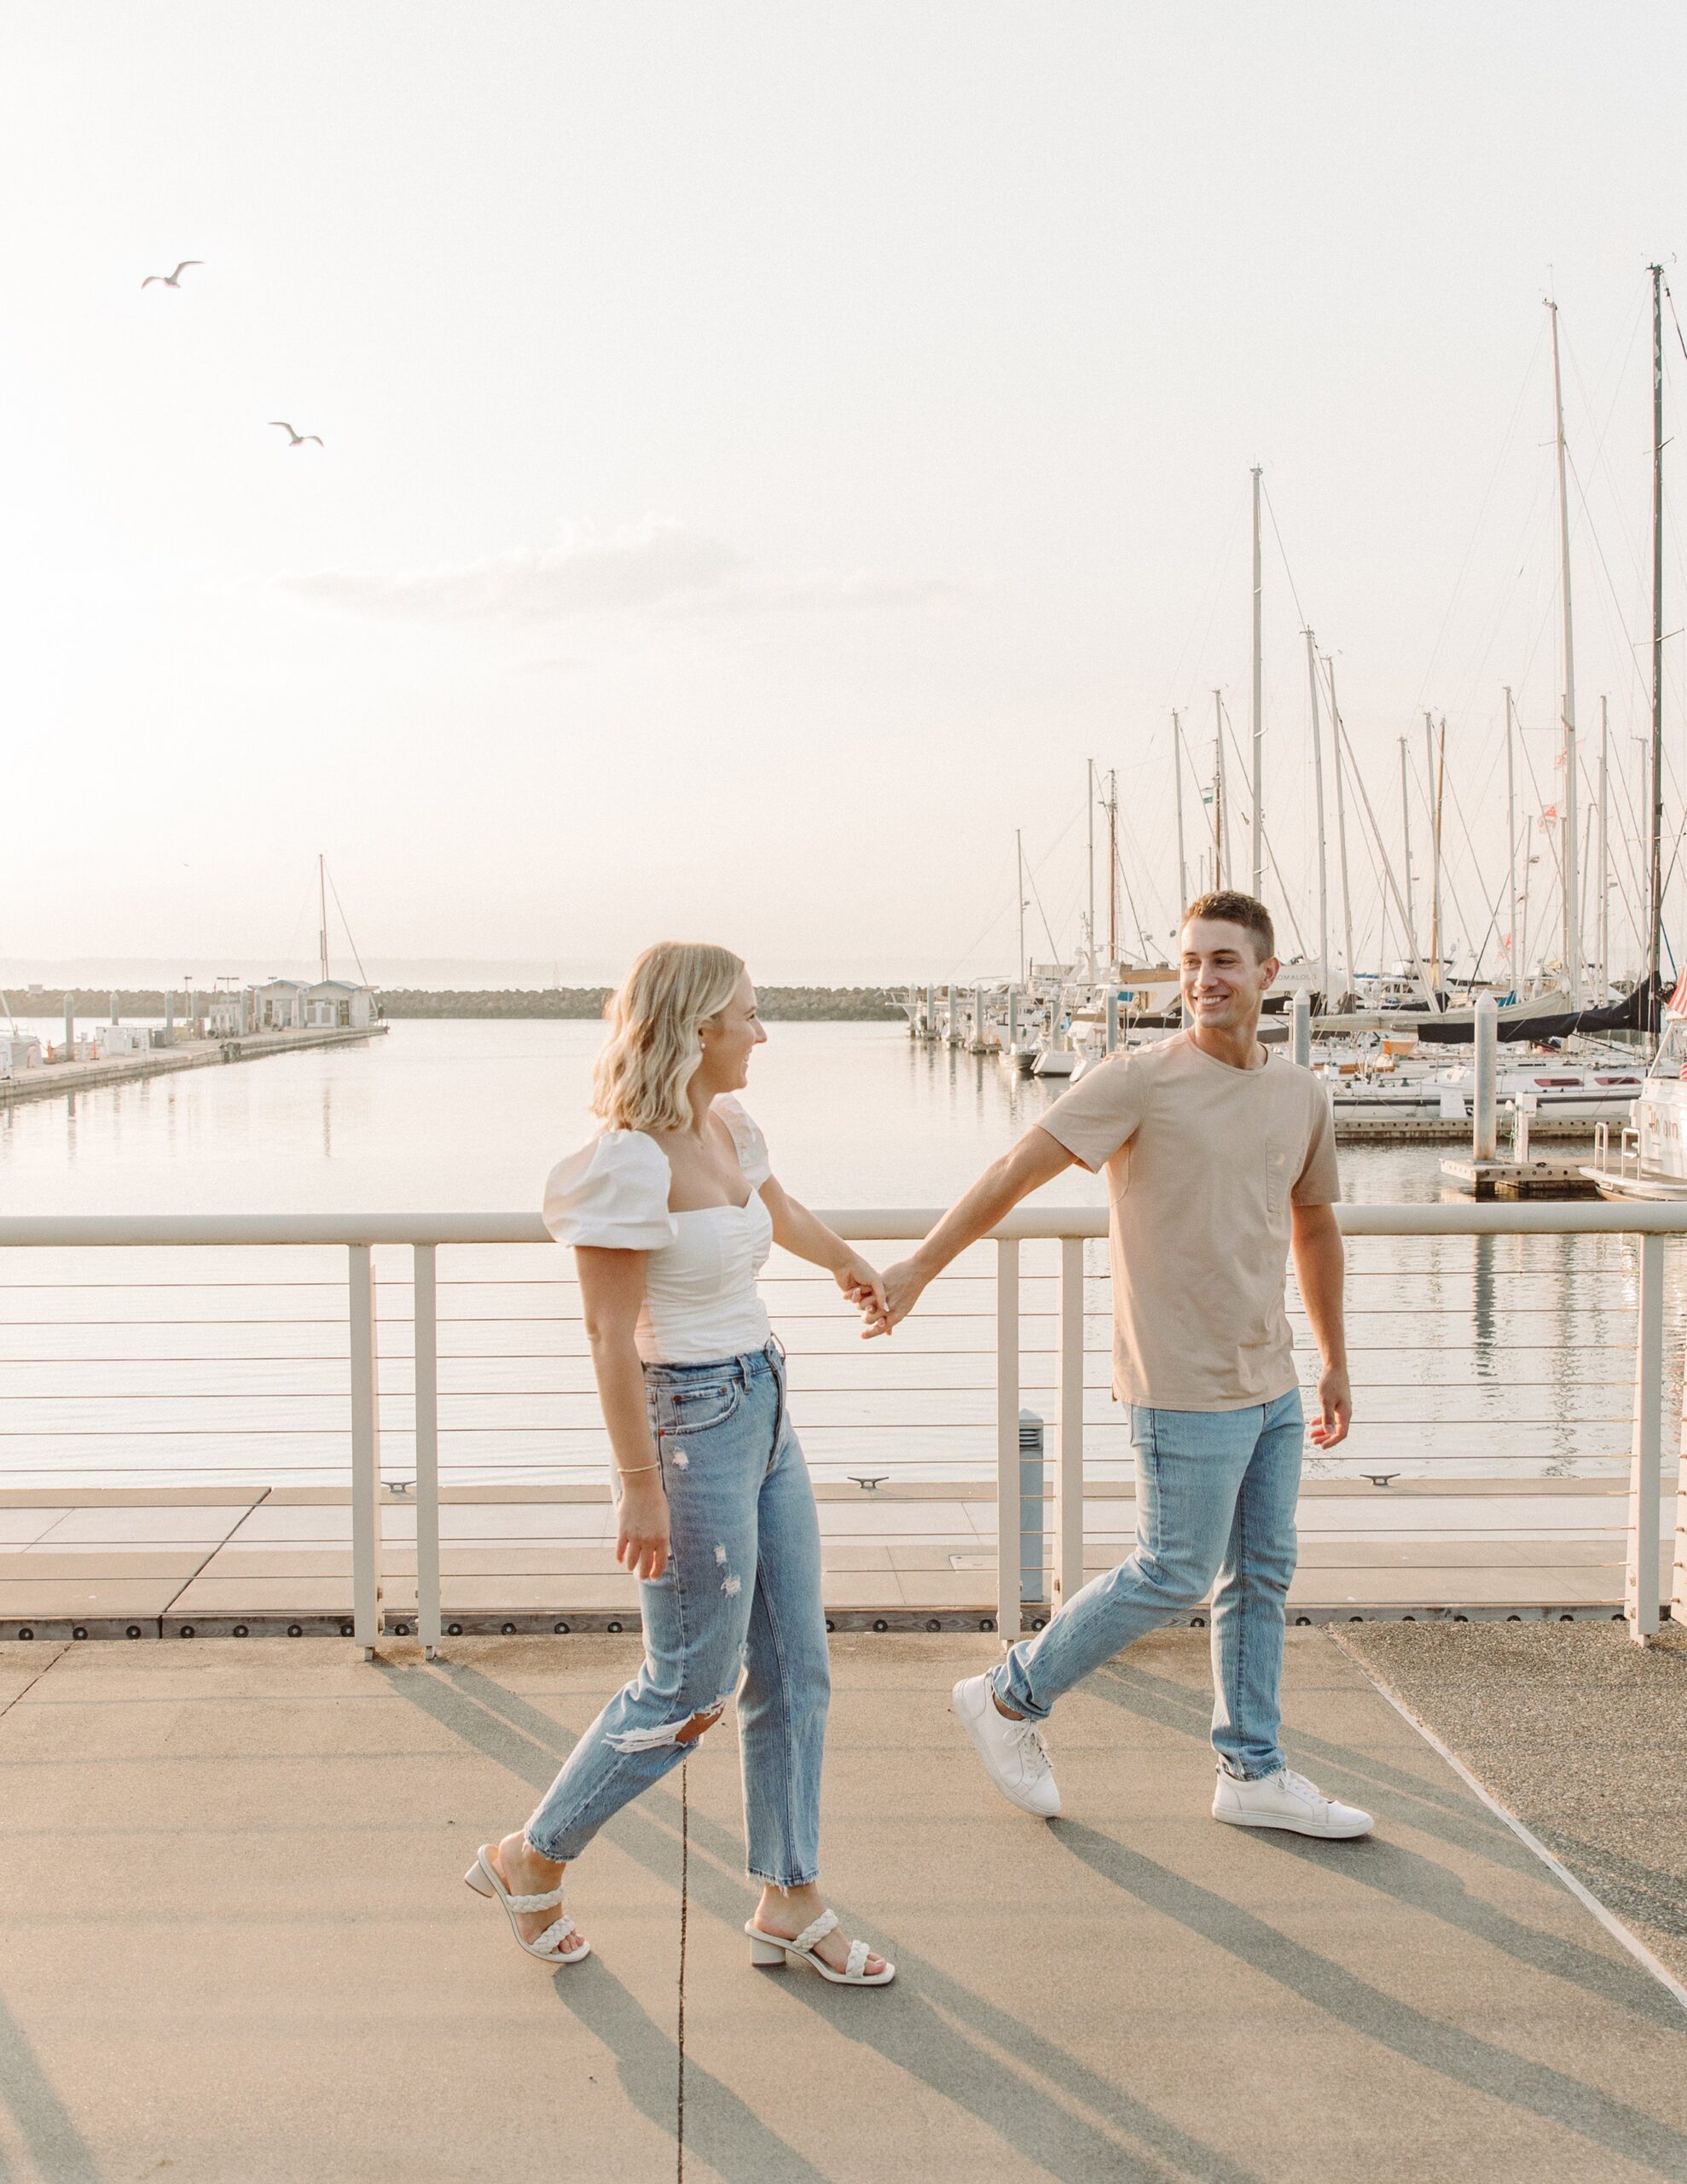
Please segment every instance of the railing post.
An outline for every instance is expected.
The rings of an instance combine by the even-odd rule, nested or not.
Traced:
[[[997,1317],[998,1527],[997,1630],[1006,1642],[1018,1639],[1022,1629],[1019,1549],[1019,1246],[1016,1240],[1003,1239],[997,1241]]]
[[[437,1246],[421,1244],[415,1247],[413,1281],[418,1610],[417,1629],[427,1659],[436,1658],[441,1638],[438,1386]]]
[[[375,1303],[372,1247],[356,1244],[349,1246],[349,1293],[354,1638],[371,1659],[381,1630],[380,1470],[377,1392]]]
[[[1084,1519],[1084,1292],[1083,1239],[1066,1236],[1061,1240],[1058,1356],[1058,1446],[1054,1482],[1051,1608],[1057,1612],[1083,1585]]]
[[[1650,1233],[1641,1239],[1639,1301],[1637,1319],[1635,1420],[1625,1608],[1633,1639],[1643,1645],[1659,1629],[1660,1583],[1659,1573],[1663,1386],[1664,1246],[1663,1235]]]

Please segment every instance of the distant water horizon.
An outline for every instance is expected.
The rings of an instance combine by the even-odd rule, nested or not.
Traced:
[[[319,969],[317,956],[281,952],[271,956],[187,950],[172,956],[93,955],[63,958],[0,958],[0,986],[16,1008],[20,995],[38,985],[45,994],[93,988],[179,990],[189,983],[206,990],[219,979],[246,985],[276,977],[316,979]],[[615,985],[625,973],[631,959],[562,956],[539,957],[396,957],[371,953],[362,959],[369,982],[379,988],[470,991]],[[926,967],[917,948],[905,964],[889,966],[878,960],[757,958],[749,963],[752,977],[767,985],[832,987],[899,985],[941,974]],[[341,948],[331,950],[330,970],[336,976],[355,975],[357,967]]]

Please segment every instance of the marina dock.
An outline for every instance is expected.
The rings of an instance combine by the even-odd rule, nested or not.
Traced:
[[[176,1044],[131,1055],[98,1060],[49,1063],[0,1077],[0,1107],[18,1105],[199,1068],[251,1060],[292,1052],[365,1042],[386,1032],[384,1022],[362,1027],[307,1029],[248,1032],[223,1037],[180,1038]]]

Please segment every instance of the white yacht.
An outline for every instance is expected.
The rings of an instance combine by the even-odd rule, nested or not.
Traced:
[[[1658,1048],[1632,1106],[1632,1121],[1621,1130],[1617,1154],[1613,1158],[1605,1126],[1596,1133],[1596,1160],[1581,1171],[1599,1188],[1602,1197],[1613,1200],[1687,1201],[1687,1003],[1678,985],[1666,1013]]]

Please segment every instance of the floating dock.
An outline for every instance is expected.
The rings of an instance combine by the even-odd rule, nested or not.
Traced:
[[[0,1080],[0,1107],[67,1095],[183,1071],[258,1059],[291,1052],[362,1042],[386,1034],[386,1025],[380,1023],[361,1028],[345,1027],[249,1033],[218,1038],[183,1039],[172,1045],[137,1054],[92,1061],[48,1063]]]

